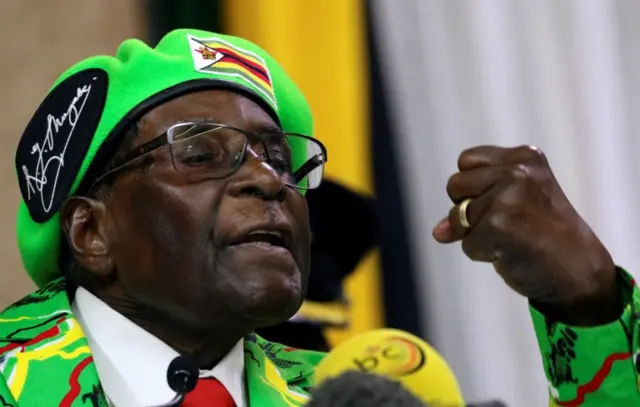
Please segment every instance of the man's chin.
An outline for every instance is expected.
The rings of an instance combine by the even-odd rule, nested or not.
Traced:
[[[241,297],[235,303],[231,305],[242,318],[253,323],[256,328],[278,324],[287,320],[293,316],[301,307],[304,296],[302,285],[299,279],[292,278],[287,281],[281,281],[277,285],[275,281],[271,281],[261,287],[255,284],[247,283],[247,290],[243,292]]]
[[[305,286],[302,273],[296,261],[288,250],[266,250],[248,245],[247,247],[227,248],[220,256],[217,271],[218,284],[224,281],[223,286],[219,286],[234,314],[257,327],[278,324],[291,318],[299,309],[305,295]]]
[[[259,327],[278,324],[289,319],[300,309],[304,296],[299,270],[291,275],[280,271],[263,269],[259,271],[260,275],[248,276],[242,287],[233,295],[229,302],[231,309],[241,318]]]
[[[260,312],[252,312],[252,310],[248,310],[247,312],[241,312],[241,317],[245,320],[247,325],[251,327],[252,330],[262,328],[278,325],[289,320],[296,312],[300,307],[293,307],[286,309],[280,309],[275,312],[265,312],[263,308]]]

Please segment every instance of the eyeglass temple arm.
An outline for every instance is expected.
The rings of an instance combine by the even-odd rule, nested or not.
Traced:
[[[312,157],[306,162],[296,171],[295,171],[293,175],[294,183],[297,184],[307,175],[312,171],[319,166],[323,164],[323,161],[320,154],[317,154]]]

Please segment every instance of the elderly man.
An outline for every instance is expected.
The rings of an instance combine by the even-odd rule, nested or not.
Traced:
[[[192,30],[180,30],[167,34],[154,50],[137,40],[123,42],[115,57],[97,56],[78,63],[61,76],[28,125],[17,149],[16,164],[23,199],[18,214],[18,241],[26,270],[41,289],[10,307],[0,317],[0,352],[1,358],[0,405],[28,407],[104,405],[105,397],[115,406],[143,406],[167,403],[174,395],[167,385],[167,365],[179,354],[190,355],[202,369],[197,387],[185,400],[186,406],[265,406],[302,404],[307,398],[309,377],[322,354],[290,349],[265,341],[253,334],[255,328],[277,324],[291,317],[302,303],[309,275],[310,231],[304,191],[319,186],[326,155],[324,145],[310,137],[313,125],[307,101],[279,65],[260,48],[241,39]]]
[[[252,331],[288,320],[301,305],[308,281],[310,234],[304,191],[319,186],[327,153],[321,143],[310,137],[312,128],[310,109],[300,92],[275,61],[259,47],[241,39],[193,30],[177,30],[166,35],[154,50],[137,40],[124,41],[115,57],[97,56],[80,62],[61,75],[28,125],[17,148],[16,166],[22,197],[17,221],[19,247],[26,270],[40,289],[0,313],[0,406],[143,406],[167,403],[174,395],[167,383],[166,368],[177,355],[188,355],[200,366],[200,379],[183,406],[299,406],[305,403],[321,353],[290,349],[261,339]],[[460,172],[452,177],[447,191],[456,205],[433,233],[440,242],[462,241],[462,248],[474,260],[491,262],[513,289],[529,298],[554,402],[560,406],[624,406],[640,404],[636,371],[629,356],[638,350],[638,326],[635,309],[640,297],[627,274],[615,268],[609,254],[564,197],[541,153],[529,148],[480,147],[461,154]]]

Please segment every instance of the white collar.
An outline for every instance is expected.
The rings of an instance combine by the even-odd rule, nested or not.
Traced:
[[[77,291],[72,306],[72,310],[87,338],[103,389],[111,403],[117,407],[148,407],[169,402],[176,395],[167,384],[166,373],[169,363],[179,354],[166,344],[111,308],[84,288],[80,287]],[[247,407],[244,378],[244,359],[243,340],[241,340],[232,349],[212,370],[200,372],[200,377],[216,377],[230,393],[237,407]]]

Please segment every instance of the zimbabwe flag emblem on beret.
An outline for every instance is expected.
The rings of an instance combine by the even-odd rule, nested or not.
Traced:
[[[237,78],[245,82],[247,87],[257,92],[262,96],[277,110],[277,105],[271,78],[266,62],[262,57],[253,52],[243,49],[217,37],[205,38],[198,38],[188,34],[189,41],[194,62],[195,69],[200,72],[215,74],[216,76]]]

